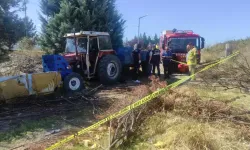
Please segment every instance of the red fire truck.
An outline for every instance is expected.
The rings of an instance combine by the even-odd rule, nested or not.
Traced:
[[[203,49],[205,45],[205,39],[199,35],[194,33],[192,30],[178,30],[174,29],[172,30],[163,31],[161,36],[160,38],[160,42],[161,50],[162,52],[166,45],[167,46],[172,49],[173,57],[174,60],[181,62],[186,62],[186,57],[187,51],[186,47],[188,43],[192,42],[197,49],[197,62],[200,63],[201,53],[200,54],[201,49]],[[185,72],[182,68],[180,71],[180,67],[178,70],[178,63],[175,63],[175,71],[180,72]]]

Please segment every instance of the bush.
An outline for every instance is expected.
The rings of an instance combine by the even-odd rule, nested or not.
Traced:
[[[26,37],[22,38],[18,43],[18,46],[20,50],[33,50],[35,46],[35,41],[34,43],[33,39]]]

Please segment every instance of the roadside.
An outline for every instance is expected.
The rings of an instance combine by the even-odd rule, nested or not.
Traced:
[[[115,112],[150,93],[150,91],[154,91],[157,89],[148,84],[148,79],[142,79],[142,85],[134,84],[131,80],[124,84],[119,84],[115,86],[98,88],[97,92],[87,96],[81,93],[69,96],[48,96],[24,99],[25,100],[17,99],[21,102],[14,105],[5,105],[0,112],[0,123],[1,127],[0,140],[0,149],[42,149],[78,131]],[[226,126],[235,122],[227,122],[220,127],[211,125],[218,122],[208,122],[208,124],[203,124],[205,118],[196,118],[197,113],[196,109],[206,114],[203,117],[211,119],[211,116],[208,117],[206,113],[208,111],[206,107],[211,107],[213,111],[208,113],[217,114],[217,110],[230,108],[229,114],[226,114],[226,120],[233,113],[244,114],[236,121],[244,124],[248,123],[248,115],[243,113],[248,112],[250,108],[247,102],[249,98],[249,94],[243,94],[238,91],[223,91],[223,88],[218,84],[216,80],[212,79],[210,86],[199,77],[195,82],[188,82],[175,90],[178,94],[170,94],[171,102],[166,108],[171,108],[170,110],[166,109],[172,118],[178,120],[179,116],[184,123],[183,127],[193,122],[196,125],[189,127],[195,130],[198,126],[211,127],[215,132]],[[100,145],[91,148],[97,149],[103,146],[107,147],[109,143],[107,139],[108,133],[108,124],[95,130],[89,134],[80,137],[65,145],[62,149],[86,149],[90,148],[85,142],[90,141],[94,141],[89,139],[98,139]],[[186,76],[187,75],[174,74],[171,79],[167,81],[168,85]],[[229,140],[240,143],[237,138],[247,138],[243,140],[249,146],[248,135],[240,135]],[[189,99],[192,102],[194,98],[192,93],[196,93],[196,98],[200,99],[198,103],[187,103]],[[91,82],[90,90],[100,85],[96,82]],[[240,129],[245,128],[245,132],[248,134],[248,125],[240,126]],[[184,135],[175,132],[176,128],[173,132],[175,138]],[[235,132],[241,133],[241,130],[236,130],[237,126],[234,126],[227,129],[233,128]],[[178,113],[184,111],[189,112],[183,115]],[[151,144],[162,145],[156,141]],[[185,98],[190,92],[192,97]],[[147,138],[136,135],[136,138]],[[150,124],[143,126],[150,128]],[[101,136],[104,136],[105,140],[103,142]],[[184,105],[178,106],[184,101]],[[170,116],[164,116],[161,120]],[[203,129],[202,132],[209,132]],[[170,144],[165,142],[165,146]],[[184,132],[189,134],[188,130]],[[139,140],[137,144],[142,143]],[[218,87],[212,86],[217,84]],[[225,117],[221,121],[225,121]],[[152,138],[158,139],[156,136]],[[92,142],[91,146],[95,146]],[[128,146],[125,148],[133,148]],[[158,112],[156,115],[163,112]],[[206,102],[205,105],[202,101]],[[200,102],[202,107],[199,106]],[[225,130],[227,133],[229,130]],[[177,123],[176,121],[173,126]],[[168,140],[173,141],[173,139]]]

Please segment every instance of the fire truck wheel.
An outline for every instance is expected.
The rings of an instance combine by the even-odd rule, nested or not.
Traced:
[[[98,72],[99,78],[102,84],[108,85],[116,83],[120,79],[122,67],[121,63],[117,56],[113,55],[109,55],[105,56],[100,60],[98,68]]]
[[[67,76],[65,78],[63,82],[64,89],[68,92],[76,92],[80,91],[84,88],[83,79],[81,75],[76,73],[72,73]]]

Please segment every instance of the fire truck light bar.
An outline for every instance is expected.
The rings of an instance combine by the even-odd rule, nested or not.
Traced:
[[[191,30],[176,30],[175,34],[176,33],[180,33],[185,34],[189,33],[190,34],[195,33]],[[175,33],[171,30],[167,30],[162,32],[164,34],[171,34]]]

